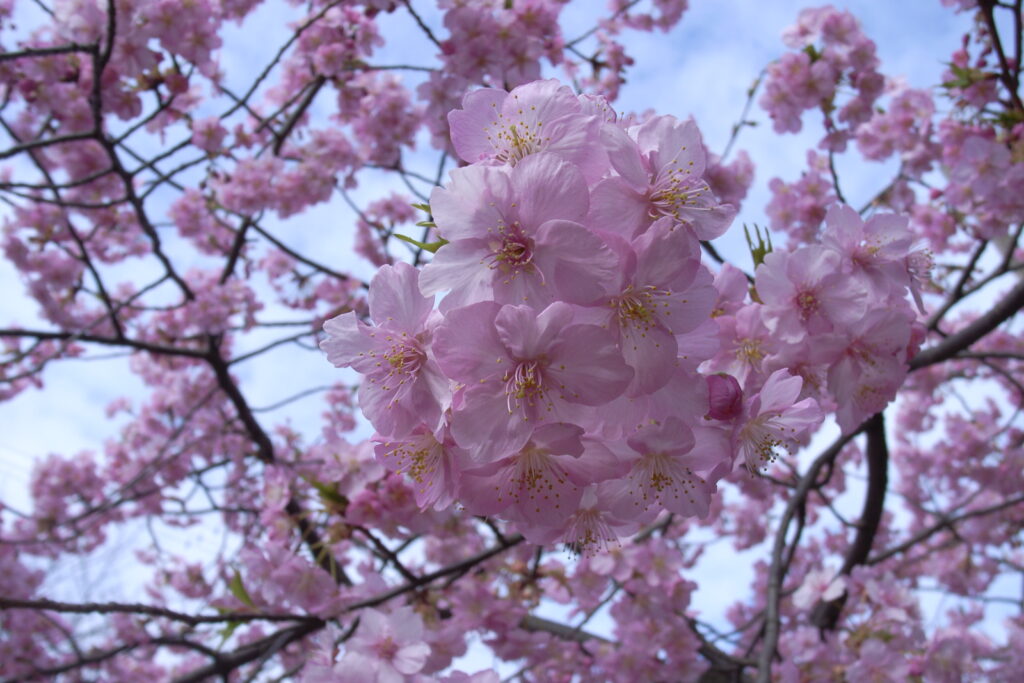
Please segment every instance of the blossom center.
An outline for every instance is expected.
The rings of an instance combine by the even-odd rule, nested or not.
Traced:
[[[404,386],[408,381],[415,380],[423,363],[425,356],[417,339],[404,332],[397,337],[390,333],[385,339],[389,345],[386,351],[379,355],[375,352],[370,353],[377,358],[376,365],[379,369],[377,373],[368,376],[368,380],[373,383],[380,383],[382,391],[390,391]],[[391,402],[393,404],[398,400],[396,396]]]
[[[387,361],[391,369],[390,372],[396,374],[415,374],[419,369],[423,359],[423,354],[417,345],[409,343],[404,340],[392,345],[388,352],[384,357]]]
[[[421,484],[432,478],[439,464],[440,456],[435,442],[431,445],[425,445],[420,441],[419,443],[396,449],[392,454],[395,458],[399,465],[396,473],[408,475],[415,482]]]
[[[807,291],[801,291],[796,298],[796,303],[802,317],[806,320],[817,312],[819,305],[819,301],[813,292]]]
[[[537,126],[538,130],[531,130],[529,124],[521,122],[517,124],[511,124],[499,130],[496,135],[495,145],[499,150],[495,157],[498,161],[514,166],[526,156],[540,151],[541,141],[539,134],[539,122]]]
[[[636,291],[631,284],[620,296],[612,300],[611,305],[617,309],[619,323],[622,328],[637,328],[642,334],[658,324],[657,307],[667,307],[667,302],[659,301],[657,297],[671,294],[671,292],[659,290],[652,286],[648,286]]]
[[[563,485],[566,481],[566,474],[556,464],[548,451],[530,445],[521,452],[517,461],[512,480],[523,490],[535,493],[546,494],[553,491],[554,484]],[[553,494],[557,497],[557,493]]]
[[[669,216],[681,222],[681,210],[699,208],[699,199],[704,194],[705,187],[695,184],[690,177],[691,172],[690,168],[680,169],[678,160],[673,161],[664,178],[660,179],[652,188],[649,194],[649,199],[652,209],[651,213],[653,218],[659,215]],[[687,166],[693,165],[692,160]]]
[[[513,277],[522,272],[533,272],[534,241],[523,233],[518,224],[514,222],[512,230],[502,227],[498,229],[499,237],[489,244],[491,251],[488,256],[490,260],[489,268],[498,270]]]
[[[740,439],[746,447],[747,453],[746,464],[749,470],[753,472],[760,467],[775,462],[778,458],[779,450],[787,447],[778,434],[774,433],[766,418],[760,418],[750,422],[740,431]]]
[[[761,340],[754,338],[744,338],[739,340],[736,354],[739,359],[749,364],[754,365],[760,362],[764,357]]]
[[[374,647],[375,653],[380,660],[389,662],[394,660],[397,655],[400,648],[391,636],[387,636],[382,640],[376,643]]]
[[[546,402],[550,411],[550,402],[546,397],[547,388],[544,384],[543,364],[537,360],[526,360],[518,363],[514,369],[503,376],[508,409],[510,414],[517,408],[524,407],[532,409]]]
[[[566,542],[570,551],[578,555],[593,556],[606,549],[613,544],[618,543],[618,538],[600,512],[594,508],[580,511],[574,515],[563,538]]]

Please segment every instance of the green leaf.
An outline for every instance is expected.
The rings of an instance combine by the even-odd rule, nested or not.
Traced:
[[[447,244],[449,242],[443,238],[435,242],[425,243],[407,236],[395,233],[397,234],[393,235],[399,239],[431,253],[436,253],[438,249]],[[432,223],[425,227],[434,227]],[[420,223],[417,225],[425,225],[426,222]]]
[[[311,479],[307,478],[307,482],[315,488],[319,492],[321,499],[325,504],[338,506],[343,508],[347,506],[348,502],[347,498],[339,493],[335,483],[327,484]]]
[[[245,588],[240,575],[237,571],[228,585],[231,594],[248,607],[255,607],[255,604]]]
[[[963,67],[950,63],[946,63],[952,73],[955,77],[942,83],[942,87],[949,89],[965,89],[976,83],[996,77],[994,74],[976,68],[968,67]]]
[[[238,621],[230,621],[225,624],[225,627],[218,632],[222,638],[216,650],[222,649],[224,645],[242,622]]]

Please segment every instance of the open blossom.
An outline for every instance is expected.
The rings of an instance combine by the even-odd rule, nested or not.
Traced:
[[[344,683],[401,683],[422,669],[430,652],[430,647],[423,639],[423,620],[411,607],[403,606],[387,614],[374,609],[367,609],[359,612],[359,626],[356,632],[346,643],[346,654],[333,669],[334,680]]]
[[[625,389],[633,375],[608,332],[595,325],[573,324],[573,308],[562,302],[554,303],[539,313],[527,306],[502,306],[493,302],[482,302],[450,312],[436,332],[434,349],[440,366],[450,378],[465,385],[464,394],[451,419],[452,434],[461,447],[473,449],[485,448],[494,457],[503,457],[523,447],[537,425],[549,422],[572,421],[576,406],[597,406],[610,402]]]
[[[822,242],[843,255],[845,269],[861,276],[869,285],[873,297],[902,299],[905,287],[911,287],[916,299],[920,300],[918,276],[911,280],[911,274],[908,270],[908,262],[921,263],[927,272],[927,256],[908,227],[909,217],[892,214],[875,214],[865,221],[849,206],[837,204],[828,210]]]
[[[722,316],[716,319],[721,331],[722,348],[709,365],[709,369],[729,374],[736,377],[739,382],[745,386],[752,381],[762,378],[764,361],[776,345],[773,336],[762,320],[763,306],[745,306],[732,315]]]
[[[671,417],[658,424],[645,426],[627,440],[628,447],[634,452],[630,455],[631,469],[623,479],[609,484],[614,500],[612,511],[626,519],[642,518],[649,512],[657,513],[664,509],[685,516],[706,517],[716,480],[726,472],[715,456],[702,449],[695,450],[696,442],[693,431],[678,418]],[[701,475],[710,471],[710,477]]]
[[[809,572],[800,587],[793,595],[793,603],[798,609],[808,610],[818,601],[830,601],[838,598],[846,591],[846,577],[837,575],[835,569],[821,568]]]
[[[577,303],[587,303],[601,294],[600,283],[614,276],[618,263],[615,254],[595,235],[578,222],[585,218],[589,201],[586,182],[576,167],[549,153],[531,155],[509,171],[483,165],[454,170],[448,187],[435,189],[431,197],[431,206],[440,235],[448,241],[424,269],[419,284],[427,296],[450,288],[441,306],[444,310],[486,300],[543,307],[557,298]]]
[[[885,407],[903,383],[908,370],[906,360],[912,333],[912,316],[909,310],[874,309],[850,328],[850,339],[840,358],[828,369],[828,388],[838,404],[836,418],[844,432],[850,432],[864,420]]]
[[[779,449],[791,450],[807,436],[821,421],[822,413],[817,403],[811,397],[797,401],[802,385],[802,379],[791,375],[786,369],[780,369],[770,375],[759,392],[750,398],[735,437],[738,449],[748,469],[753,472],[775,460]]]
[[[466,93],[461,110],[452,111],[448,116],[453,147],[464,161],[514,166],[530,155],[542,152],[551,153],[576,165],[590,178],[603,172],[603,150],[591,142],[598,130],[599,120],[584,113],[581,103],[571,89],[550,78],[516,87],[510,92],[492,88],[479,89]]]
[[[407,437],[396,441],[379,437],[375,449],[376,459],[390,469],[411,478],[417,504],[422,510],[432,506],[436,510],[447,508],[454,500],[460,477],[460,468],[457,460],[465,454],[447,437],[440,441],[427,426],[421,424]]]
[[[371,283],[369,298],[370,314],[376,325],[371,327],[357,320],[355,312],[348,312],[326,322],[324,328],[328,336],[320,343],[329,361],[338,367],[351,367],[366,376],[359,392],[360,406],[381,435],[407,434],[421,422],[436,425],[440,421],[442,406],[448,399],[448,382],[428,353],[430,334],[428,323],[434,299],[421,296],[417,280],[418,271],[406,263],[382,267]]]
[[[837,326],[846,326],[859,320],[866,310],[868,297],[863,285],[849,275],[842,272],[840,255],[836,251],[820,246],[814,245],[801,248],[794,252],[771,252],[757,268],[755,284],[758,295],[764,303],[764,318],[769,329],[785,341],[797,342],[806,336],[830,332]]]
[[[514,519],[524,520],[528,529],[539,524],[550,525],[559,523],[577,510],[584,489],[588,484],[621,475],[622,465],[607,448],[593,440],[583,440],[583,428],[563,422],[538,426],[524,447],[502,459],[465,470],[465,489],[462,497],[468,511],[480,515],[493,515],[508,511]]]
[[[706,158],[699,131],[692,120],[682,122],[670,116],[661,116],[626,131],[614,125],[606,125],[602,130],[603,139],[609,150],[609,160],[619,175],[602,181],[594,187],[590,219],[597,228],[619,233],[629,238],[644,231],[658,218],[664,216],[690,227],[699,239],[708,240],[720,236],[730,224],[735,214],[733,206],[718,202],[703,177]]]
[[[679,228],[668,217],[659,220],[646,232],[636,237],[628,247],[622,244],[622,264],[615,278],[604,283],[607,293],[595,307],[584,310],[582,314],[611,332],[619,344],[626,362],[634,371],[635,375],[628,391],[631,396],[650,393],[669,383],[679,350],[675,335],[692,331],[709,317],[716,295],[711,276],[700,264],[699,244],[690,232]]]
[[[618,539],[628,536],[639,530],[641,523],[634,519],[621,518],[612,511],[614,479],[590,485],[584,489],[577,508],[568,517],[542,519],[531,525],[520,527],[522,533],[530,542],[542,545],[560,540],[580,556],[593,557],[618,543]]]

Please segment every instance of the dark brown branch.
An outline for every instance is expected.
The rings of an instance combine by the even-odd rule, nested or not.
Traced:
[[[318,620],[318,618],[307,615],[249,613],[245,612],[210,615],[191,615],[152,605],[110,602],[106,603],[65,603],[44,598],[32,599],[20,599],[0,597],[0,609],[18,609],[45,610],[62,613],[73,613],[82,614],[97,613],[104,614],[121,613],[145,615],[179,621],[193,626],[210,623],[265,621],[297,621]]]
[[[23,50],[0,53],[0,62],[28,58],[34,58],[62,54],[77,53],[81,52],[88,53],[98,53],[98,46],[92,43],[88,44],[82,44],[72,43],[66,45],[42,47],[35,47],[27,48]]]
[[[503,543],[472,556],[419,577],[416,581],[412,581],[373,597],[350,605],[345,608],[346,612],[382,604],[402,594],[419,588],[445,576],[462,573],[475,566],[499,554],[520,543],[525,539],[518,534],[509,538]]]
[[[527,631],[534,632],[546,632],[565,640],[580,643],[590,640],[595,640],[606,643],[611,643],[612,641],[602,636],[588,632],[584,630],[529,613],[520,622],[520,627]]]
[[[0,151],[0,160],[15,156],[24,152],[49,146],[51,145],[97,139],[97,134],[93,131],[70,134],[53,138],[44,138],[23,143],[17,144],[7,149]]]
[[[335,0],[326,4],[315,14],[296,28],[282,46],[278,50],[261,72],[254,80],[247,91],[240,97],[235,97],[236,103],[222,115],[220,119],[225,119],[239,109],[244,107],[248,110],[248,101],[274,68],[283,58],[289,47],[299,40],[302,34],[334,7],[341,4],[342,0]]]
[[[117,154],[115,143],[101,136],[101,143],[106,150],[114,171],[122,181],[127,200],[134,210],[135,216],[141,229],[149,238],[152,252],[160,262],[168,276],[177,284],[183,295],[189,301],[194,300],[195,296],[191,289],[176,271],[169,258],[164,252],[161,240],[155,228],[150,221],[143,205],[143,201],[136,192],[133,178],[122,164]]]
[[[194,349],[166,346],[144,341],[126,338],[115,338],[76,332],[56,332],[37,330],[15,329],[0,329],[0,337],[20,337],[44,340],[56,340],[93,343],[110,346],[117,346],[135,349],[161,355],[178,356],[200,359],[207,357],[207,352],[198,349]]]
[[[321,75],[316,77],[305,96],[298,106],[285,123],[281,130],[275,133],[275,141],[273,147],[275,156],[280,155],[281,149],[283,145],[298,122],[312,104],[315,98],[326,82],[326,77]]]
[[[865,428],[866,422],[852,432],[840,437],[827,449],[818,456],[801,478],[786,506],[774,542],[767,586],[764,633],[764,639],[758,665],[758,683],[770,683],[772,662],[778,641],[780,625],[779,606],[785,574],[787,569],[783,561],[787,546],[786,539],[791,522],[805,502],[810,490],[817,485],[818,475],[823,468],[837,457],[845,445]]]
[[[419,15],[412,7],[410,0],[402,0],[402,3],[407,9],[419,27],[433,44],[440,49],[443,49],[441,43]]]
[[[922,350],[909,362],[911,371],[932,365],[949,359],[966,349],[1020,311],[1024,304],[1024,279],[1022,279],[1004,297],[987,312],[962,329],[933,346]]]
[[[697,620],[691,617],[686,618],[691,631],[701,643],[697,653],[710,663],[710,668],[698,679],[698,683],[710,683],[714,681],[735,681],[739,683],[745,683],[750,680],[743,672],[746,667],[755,666],[756,662],[744,659],[739,659],[725,652],[712,643],[699,629]]]
[[[1003,47],[995,21],[994,16],[995,0],[979,0],[978,4],[985,21],[994,48],[1000,64],[1000,70],[999,77],[1006,88],[1014,108],[1019,112],[1024,112],[1024,105],[1018,92],[1019,85],[1016,68],[1018,65],[1011,69]]]
[[[866,427],[866,455],[868,474],[868,486],[861,517],[855,537],[844,558],[843,564],[839,571],[840,575],[849,575],[854,567],[866,563],[881,521],[888,484],[887,474],[889,455],[882,412],[878,413],[869,420]],[[834,630],[847,596],[845,592],[839,597],[830,601],[819,601],[811,611],[810,621],[822,631]]]
[[[988,240],[982,240],[978,245],[962,272],[950,295],[941,307],[933,313],[926,325],[929,330],[935,330],[947,312],[963,298],[964,289],[969,281],[972,274],[977,263],[988,244]]]
[[[222,285],[226,283],[234,273],[235,267],[245,244],[246,233],[252,222],[246,218],[237,230],[234,241],[229,252],[227,262],[223,270],[219,281]]]
[[[969,519],[995,513],[1017,505],[1024,504],[1024,495],[1020,495],[990,506],[970,511],[951,517],[944,517],[936,524],[920,531],[906,540],[871,557],[865,563],[869,565],[878,564],[896,555],[918,546],[923,542],[940,531],[953,529],[956,524]]]
[[[238,667],[261,658],[270,649],[280,649],[317,631],[325,626],[326,622],[320,619],[314,619],[299,625],[288,627],[227,654],[216,654],[212,663],[175,679],[175,683],[198,683],[217,676],[225,677]]]
[[[254,223],[252,227],[257,232],[269,241],[276,247],[292,258],[321,272],[343,281],[347,281],[351,279],[348,275],[341,273],[314,261],[300,254],[289,247],[279,240],[266,230]],[[364,287],[369,288],[365,284]]]

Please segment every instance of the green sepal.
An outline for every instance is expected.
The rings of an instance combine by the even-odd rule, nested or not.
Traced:
[[[757,239],[757,243],[755,243],[746,224],[743,225],[747,243],[750,250],[755,269],[764,262],[764,258],[773,251],[773,248],[769,231],[766,228],[762,236],[761,229],[754,223],[754,234]]]

